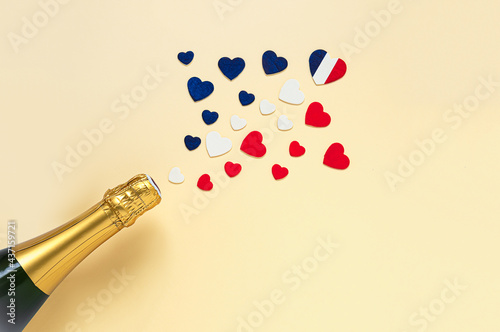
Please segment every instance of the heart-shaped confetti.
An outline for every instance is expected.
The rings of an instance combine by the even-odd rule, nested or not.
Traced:
[[[219,116],[219,115],[216,111],[212,112],[208,110],[204,110],[202,113],[202,118],[204,122],[208,125],[210,125],[216,122]]]
[[[276,53],[272,50],[268,50],[263,54],[262,59],[262,65],[264,70],[267,75],[278,73],[286,69],[288,65],[288,63],[286,59],[282,57],[277,57]]]
[[[278,118],[277,125],[279,130],[285,131],[289,130],[293,127],[293,123],[291,120],[290,121],[286,115],[282,115]]]
[[[306,149],[302,146],[300,144],[298,141],[292,141],[290,144],[289,148],[289,152],[292,157],[299,157],[305,154]]]
[[[179,167],[176,167],[172,168],[169,174],[168,179],[171,183],[178,184],[184,182],[185,178],[181,171]]]
[[[201,143],[201,139],[198,137],[194,137],[190,135],[186,135],[184,139],[185,147],[186,145],[187,149],[191,151],[197,148]]]
[[[178,60],[185,65],[187,65],[191,63],[194,57],[194,53],[191,51],[187,51],[189,52],[180,52],[177,57],[178,57]]]
[[[349,166],[350,162],[348,156],[344,154],[344,147],[339,143],[333,143],[326,152],[324,156],[323,164],[330,167],[337,169],[341,169],[341,170],[345,169]]]
[[[330,58],[329,54],[325,51],[320,49],[313,52],[309,58],[310,70],[312,76],[314,81],[317,85],[321,85],[330,83],[335,81],[341,78],[345,75],[347,68],[346,63],[342,59],[338,58]]]
[[[217,131],[212,131],[207,134],[206,139],[206,145],[207,151],[210,157],[216,157],[224,154],[230,151],[232,147],[232,141],[228,138],[223,138]]]
[[[325,127],[329,125],[331,121],[331,117],[328,113],[324,112],[322,104],[318,102],[314,102],[309,105],[305,117],[305,124],[316,127]]]
[[[261,101],[259,106],[261,114],[264,115],[268,115],[274,113],[276,109],[276,105],[275,105],[271,103],[266,99],[265,99]]]
[[[247,121],[244,119],[236,115],[233,115],[230,120],[231,127],[236,131],[243,129],[247,124]]]
[[[288,79],[283,86],[280,91],[279,95],[279,99],[283,101],[291,104],[298,105],[304,102],[305,98],[304,93],[300,89],[300,85],[298,81],[294,79]]]
[[[341,58],[331,58],[325,50],[316,50],[309,57],[310,70],[314,82],[318,85],[324,85],[335,81],[345,76],[347,68],[346,64]],[[350,164],[349,158],[344,152],[344,147],[339,143],[332,143],[324,154],[323,164],[329,167],[342,170],[347,168]],[[216,131],[211,131],[206,136],[206,148],[210,157],[216,157],[228,153],[232,148],[232,142],[229,138],[223,137]],[[263,143],[263,134],[258,131],[251,131],[243,140],[240,147],[241,151],[251,156],[259,158],[264,156],[267,151],[266,147]],[[300,83],[295,79],[289,79],[284,83],[279,92],[279,100],[294,105],[301,105],[305,100],[305,95],[300,89]],[[314,102],[308,106],[305,116],[305,124],[314,127],[327,127],[331,122],[331,117],[324,109],[322,103]],[[203,81],[197,77],[191,77],[187,83],[188,91],[191,97],[195,102],[205,99],[214,92],[214,84],[209,81]],[[266,75],[272,75],[284,71],[288,66],[288,61],[283,57],[278,57],[274,51],[268,50],[262,54],[262,66]],[[242,73],[246,65],[242,58],[233,58],[224,57],[219,59],[218,66],[224,76],[232,81]],[[231,178],[237,176],[242,170],[241,164],[228,161],[224,164],[225,173]],[[305,155],[306,149],[297,141],[292,141],[289,146],[289,153],[291,157],[299,157]],[[168,179],[171,183],[178,184],[184,182],[185,178],[179,167],[174,167],[169,172]],[[274,113],[278,108],[267,99],[263,99],[259,104],[259,108],[262,115],[269,115]],[[277,126],[279,130],[284,131],[292,129],[294,124],[287,116],[282,114],[277,118]],[[242,89],[237,96],[242,106],[251,105],[255,100],[255,95]],[[279,180],[288,176],[290,170],[275,163],[272,167],[272,173],[275,180]],[[197,149],[201,144],[201,138],[194,136],[186,135],[184,141],[186,148],[191,151]],[[201,190],[210,191],[214,186],[208,174],[204,174],[197,180],[197,185]],[[230,119],[230,124],[233,130],[237,131],[246,127],[247,121],[234,114]],[[216,122],[220,115],[216,112],[205,110],[202,113],[202,118],[205,124],[210,125]],[[178,60],[185,65],[189,65],[195,58],[192,51],[178,53]]]
[[[275,180],[279,180],[285,178],[288,174],[289,172],[287,168],[285,167],[283,167],[278,164],[274,164],[272,167],[272,173]]]
[[[189,93],[195,102],[204,99],[210,95],[211,95],[214,90],[214,85],[209,81],[202,81],[197,77],[193,77],[188,80],[188,81],[187,85]]]
[[[198,179],[197,183],[197,187],[202,190],[206,191],[210,191],[213,187],[213,183],[211,182],[210,177],[208,174],[204,174]]]
[[[242,58],[236,57],[238,58],[231,59],[227,57],[224,57],[219,60],[218,65],[219,68],[224,75],[230,80],[232,80],[238,76],[239,76],[245,67],[245,62]]]
[[[266,153],[266,146],[262,143],[263,139],[262,134],[258,131],[252,131],[246,136],[241,145],[240,150],[251,156],[258,157],[263,157]]]
[[[225,163],[224,168],[227,175],[232,178],[233,177],[234,177],[240,173],[242,169],[242,166],[238,163],[233,163],[229,161]]]
[[[255,96],[254,95],[243,90],[239,92],[239,99],[242,106],[246,106],[249,105],[254,102],[255,98]]]

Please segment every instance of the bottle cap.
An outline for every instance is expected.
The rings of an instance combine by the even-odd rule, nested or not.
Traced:
[[[140,174],[135,176],[127,182],[105,192],[103,199],[105,203],[103,207],[106,209],[106,213],[111,217],[119,229],[133,225],[137,218],[160,203],[161,199],[161,193],[158,187],[152,178],[146,174]]]

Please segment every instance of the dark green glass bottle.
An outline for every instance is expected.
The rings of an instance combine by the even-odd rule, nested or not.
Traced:
[[[21,331],[47,299],[48,295],[43,292],[35,285],[15,258],[13,253],[9,253],[9,247],[0,251],[0,305],[3,310],[2,319],[0,322],[0,331]]]

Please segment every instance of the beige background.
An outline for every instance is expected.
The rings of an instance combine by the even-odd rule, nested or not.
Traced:
[[[500,272],[497,255],[500,248],[498,155],[500,90],[498,86],[460,124],[444,120],[453,105],[472,100],[481,78],[500,81],[498,4],[493,1],[401,1],[398,13],[363,45],[356,37],[360,29],[379,27],[371,14],[393,6],[387,1],[304,1],[220,0],[230,9],[219,16],[212,1],[75,1],[59,6],[59,11],[16,51],[7,36],[22,33],[23,16],[29,20],[41,10],[37,1],[0,3],[1,60],[0,69],[2,204],[0,220],[17,219],[21,242],[62,224],[99,200],[104,191],[143,171],[152,175],[164,193],[163,203],[106,244],[82,263],[55,291],[25,331],[238,331],[238,317],[256,319],[254,331],[398,331],[500,331]],[[113,130],[60,182],[50,164],[65,161],[67,145],[74,148],[85,138],[82,131],[95,129],[105,117],[113,121]],[[308,56],[318,47],[345,59],[349,67],[345,78],[327,86],[316,86],[309,75]],[[385,178],[386,171],[397,174],[400,159],[418,155],[416,141],[430,138],[435,129],[443,131],[446,139],[392,191]],[[111,110],[113,102],[139,85],[152,67],[169,74],[124,120]],[[225,156],[210,160],[203,146],[189,153],[182,142],[186,134],[203,137],[212,129],[233,140],[233,150]],[[284,275],[296,265],[312,263],[318,240],[330,238],[339,245],[294,291]],[[233,180],[223,176],[207,199],[196,188],[197,177],[206,172],[216,177],[228,159],[243,164],[243,172]],[[261,161],[248,158],[238,151],[242,139],[250,130],[265,131],[268,153]],[[321,101],[334,120],[325,130],[306,127],[302,118],[310,102]],[[323,153],[332,142],[343,143],[352,165],[343,172],[322,165]],[[300,106],[285,105],[277,99],[280,86],[289,78],[299,79],[307,100]],[[199,103],[191,101],[185,84],[192,75],[214,82],[215,94]],[[270,48],[288,59],[289,67],[282,73],[267,78],[261,67],[261,54]],[[245,58],[247,68],[232,83],[219,72],[217,60],[224,56]],[[253,302],[271,299],[271,293],[282,292],[284,301],[259,323]],[[276,115],[286,112],[296,125],[290,132],[275,132]],[[279,106],[276,114],[264,118],[258,111],[258,102],[265,97]],[[269,168],[276,162],[288,167],[291,174],[283,181],[274,181]],[[302,158],[292,159],[287,150],[292,139],[298,139],[308,150]],[[178,165],[187,178],[181,186],[168,183],[168,171]],[[236,96],[242,89],[255,93],[258,101],[243,109]],[[228,121],[233,113],[248,119],[248,126],[240,132],[233,132]],[[208,128],[199,116],[204,108],[219,111],[220,119]],[[123,270],[132,277],[121,290],[111,293],[109,286]],[[178,51],[194,50],[195,59],[187,68],[176,59]],[[184,218],[180,208],[189,206],[198,213]],[[449,290],[449,282],[462,285],[455,295]],[[358,46],[357,53],[348,55],[341,48]],[[88,298],[97,298],[98,307],[91,309]],[[431,316],[420,316],[420,308],[429,308]]]

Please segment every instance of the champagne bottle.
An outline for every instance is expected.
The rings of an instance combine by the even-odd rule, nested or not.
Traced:
[[[140,174],[123,184],[106,191],[102,200],[75,218],[63,225],[37,237],[13,247],[10,242],[7,248],[0,251],[0,305],[2,309],[2,314],[0,318],[0,331],[22,331],[50,295],[59,284],[82,260],[103,243],[124,228],[133,225],[138,217],[161,202],[161,193],[154,181],[147,174]]]

